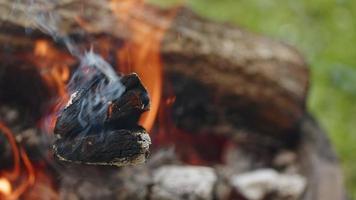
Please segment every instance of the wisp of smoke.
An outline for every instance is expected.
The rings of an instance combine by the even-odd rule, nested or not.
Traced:
[[[77,96],[79,92],[83,91],[87,94],[81,96],[81,109],[78,118],[83,128],[90,128],[90,126],[103,124],[107,113],[110,102],[119,98],[125,90],[125,88],[116,73],[108,63],[92,51],[85,54],[81,59],[80,65],[73,75],[68,85],[68,88],[72,96],[67,106],[69,106],[73,99]]]
[[[81,132],[84,134],[95,126],[103,123],[109,104],[112,100],[117,99],[122,95],[125,90],[125,86],[120,82],[120,78],[109,64],[99,55],[94,53],[92,49],[88,52],[81,53],[69,36],[62,33],[59,27],[61,20],[60,15],[55,11],[48,12],[48,8],[59,5],[62,0],[28,0],[28,7],[27,14],[30,20],[43,32],[51,36],[54,40],[63,42],[66,46],[68,50],[73,56],[77,57],[80,62],[78,69],[74,73],[68,85],[68,92],[72,94],[67,106],[70,105],[74,98],[78,95],[79,91],[86,91],[85,98],[82,98],[78,120],[85,131]],[[92,91],[91,84],[95,84],[95,91]],[[90,88],[89,91],[84,88]]]

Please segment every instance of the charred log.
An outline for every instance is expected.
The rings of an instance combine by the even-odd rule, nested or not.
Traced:
[[[109,102],[102,102],[94,107],[94,113],[89,113],[85,112],[86,101],[95,101],[96,97],[94,93],[98,92],[99,82],[106,78],[101,73],[92,79],[85,87],[76,92],[69,104],[62,112],[58,118],[54,132],[58,137],[53,147],[56,156],[61,160],[90,164],[109,165],[122,165],[135,164],[144,162],[148,155],[148,148],[150,144],[150,139],[145,130],[137,125],[140,115],[149,109],[149,99],[146,90],[136,74],[127,75],[120,80],[125,87],[125,91],[120,97]],[[105,111],[96,113],[95,110],[103,109],[101,104],[108,104]]]
[[[122,84],[125,86],[126,90],[121,97],[110,102],[105,102],[109,104],[108,108],[104,115],[99,115],[97,120],[94,121],[99,124],[90,124],[89,129],[101,128],[101,126],[106,126],[117,129],[122,129],[135,127],[141,114],[149,109],[149,100],[146,89],[144,88],[136,74],[131,74],[123,77],[121,80]],[[58,118],[54,131],[54,132],[62,137],[68,137],[66,138],[76,137],[82,130],[84,125],[82,121],[88,121],[89,115],[80,116],[82,108],[83,101],[89,99],[90,94],[96,92],[98,85],[98,80],[105,78],[101,75],[92,80],[86,87],[77,91],[70,103],[63,111]],[[99,123],[103,122],[103,124]]]
[[[120,166],[138,164],[145,162],[145,161],[148,156],[148,149],[150,144],[150,140],[148,135],[143,128],[134,128],[127,130],[122,129],[120,130],[104,130],[100,133],[88,134],[87,136],[77,137],[73,139],[57,139],[54,145],[54,151],[59,160],[88,164],[101,165],[113,165]]]

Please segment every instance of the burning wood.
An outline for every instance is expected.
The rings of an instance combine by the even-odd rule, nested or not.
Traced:
[[[13,60],[21,60],[35,72],[34,78],[29,77],[29,72],[16,73],[8,79],[0,79],[0,96],[8,97],[11,92],[1,88],[14,88],[22,74],[31,80],[41,80],[47,87],[31,88],[26,80],[18,90],[36,103],[25,107],[38,107],[50,100],[44,98],[36,99],[36,92],[49,90],[68,104],[60,113],[56,123],[50,123],[57,137],[53,148],[58,159],[71,162],[100,165],[129,165],[143,162],[147,155],[150,139],[146,131],[152,128],[157,112],[159,117],[153,130],[153,140],[156,146],[156,158],[164,146],[176,147],[169,159],[151,159],[147,165],[120,169],[105,167],[79,165],[75,167],[68,163],[53,170],[53,179],[58,181],[58,192],[63,199],[92,199],[168,199],[172,198],[211,199],[244,199],[232,189],[237,187],[230,177],[238,177],[239,173],[264,168],[272,168],[284,173],[290,169],[306,177],[307,186],[303,199],[340,199],[344,196],[341,173],[330,146],[322,144],[324,132],[305,116],[305,103],[308,85],[308,69],[302,57],[291,47],[248,32],[239,28],[202,19],[187,9],[182,9],[173,20],[160,9],[144,4],[142,0],[132,1],[106,0],[102,2],[70,0],[66,1],[33,1],[31,14],[35,14],[43,25],[39,27],[34,23],[28,23],[27,2],[6,0],[0,5],[2,28],[0,32],[0,43],[7,47],[0,53],[1,69],[9,59],[8,69],[18,69],[20,65],[14,64]],[[59,17],[57,29],[48,31],[60,37],[65,35],[74,40],[75,46],[86,49],[90,45],[115,67],[127,74],[135,70],[142,79],[143,85],[137,75],[133,74],[121,77],[111,70],[111,66],[95,55],[80,57],[81,63],[69,84],[69,91],[65,87],[75,65],[75,54],[70,55],[64,49],[63,43],[56,44],[41,32],[47,15]],[[35,173],[37,185],[50,185]],[[293,152],[291,158],[279,154],[285,150]],[[16,188],[10,179],[6,179],[3,184],[10,180],[12,195]],[[10,96],[10,103],[24,97]],[[50,115],[59,113],[57,108],[49,110]],[[187,164],[208,165],[208,167],[192,167]],[[148,108],[150,103],[150,111],[148,115],[140,117]],[[42,120],[48,116],[37,110]],[[162,86],[162,72],[167,81]],[[37,194],[35,186],[30,196]],[[46,168],[54,164],[51,159]],[[161,64],[168,66],[162,71]],[[22,134],[23,142],[29,143]],[[66,169],[70,169],[74,171],[67,174]],[[36,171],[44,170],[35,166]],[[47,149],[41,153],[48,155]],[[141,2],[138,6],[132,2]]]
[[[91,53],[86,56],[82,64],[69,83],[69,87],[72,93],[72,97],[58,118],[54,131],[58,138],[53,147],[56,156],[61,160],[88,164],[107,165],[115,165],[119,166],[144,162],[148,154],[148,150],[150,143],[150,139],[144,128],[137,125],[140,115],[149,109],[149,98],[146,90],[138,78],[137,74],[131,74],[121,78],[115,75],[110,66],[100,58]]]

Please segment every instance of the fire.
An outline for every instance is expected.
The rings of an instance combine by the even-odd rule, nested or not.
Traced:
[[[17,145],[13,134],[10,129],[6,127],[3,123],[0,122],[0,132],[4,134],[8,140],[10,144],[12,150],[13,160],[13,169],[9,171],[3,171],[0,175],[0,194],[6,198],[4,199],[11,200],[15,200],[19,198],[28,188],[34,184],[35,180],[34,170],[32,165],[27,155],[23,149]],[[24,180],[21,178],[22,176],[20,169],[21,169],[21,160],[27,172],[27,178]]]
[[[49,41],[45,40],[39,40],[35,42],[34,51],[34,55],[33,59],[34,64],[38,67],[44,79],[49,87],[58,94],[59,97],[65,101],[69,99],[69,95],[66,90],[66,84],[69,79],[70,75],[70,67],[75,61],[71,56],[59,50],[52,45]]]
[[[163,39],[164,34],[169,27],[171,21],[176,11],[169,12],[164,19],[152,19],[152,18],[144,5],[144,0],[112,0],[110,5],[118,20],[128,31],[130,36],[127,38],[123,47],[117,50],[117,54],[120,71],[126,72],[136,72],[141,77],[144,84],[146,86],[151,99],[151,106],[150,111],[144,114],[139,123],[149,131],[152,127],[157,114],[161,99],[162,87],[162,63],[160,55],[161,40]]]
[[[95,50],[100,52],[104,58],[107,58],[111,48],[116,52],[117,71],[125,73],[136,72],[141,78],[143,83],[147,88],[151,101],[150,111],[144,114],[140,120],[140,124],[148,130],[151,129],[157,116],[162,94],[162,63],[160,55],[161,42],[167,29],[168,29],[172,20],[176,13],[175,9],[167,13],[165,17],[157,19],[152,14],[153,11],[145,5],[143,0],[111,0],[109,6],[117,19],[117,23],[127,31],[124,45],[120,47],[113,45],[108,38],[98,38],[99,47]],[[56,115],[61,107],[63,107],[70,97],[66,87],[68,81],[72,70],[71,67],[75,63],[75,59],[64,50],[54,46],[53,43],[45,39],[40,39],[35,42],[32,55],[28,56],[41,73],[44,80],[52,93],[61,102],[54,102],[49,112],[49,116],[46,116],[41,123],[45,125],[45,130],[50,133],[53,129],[55,124]],[[84,19],[76,16],[76,21],[82,26],[88,28],[88,25]]]
[[[49,47],[49,43],[45,40],[38,40],[35,44],[34,50],[34,54],[37,56],[46,56],[49,51],[50,45]]]
[[[52,43],[47,40],[36,40],[34,48],[33,53],[30,57],[32,61],[38,68],[41,74],[43,79],[56,100],[56,102],[54,102],[50,105],[49,114],[43,120],[42,124],[46,132],[51,132],[55,125],[56,115],[60,108],[67,102],[69,98],[69,94],[67,91],[66,85],[70,77],[70,72],[71,70],[69,66],[73,65],[75,61],[73,57],[63,51],[58,50]]]
[[[0,195],[1,193],[3,197],[4,196],[9,196],[11,194],[12,188],[10,183],[9,180],[8,180],[4,178],[0,178]],[[0,196],[1,198],[1,195]]]

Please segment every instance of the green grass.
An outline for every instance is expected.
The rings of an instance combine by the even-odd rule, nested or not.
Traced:
[[[356,148],[356,50],[356,1],[351,0],[239,0],[189,0],[184,2],[200,14],[216,20],[238,24],[252,31],[261,33],[287,42],[297,47],[305,56],[311,67],[311,87],[308,100],[309,110],[317,117],[321,124],[328,132],[342,163],[345,173],[346,181],[351,197],[356,198],[356,156],[354,155]],[[171,0],[150,0],[157,3],[168,5],[183,1]]]

